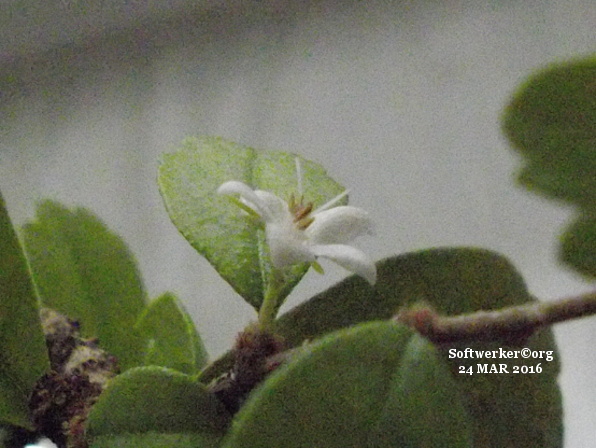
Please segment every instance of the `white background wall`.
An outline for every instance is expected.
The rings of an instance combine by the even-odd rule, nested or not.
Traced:
[[[0,2],[0,159],[0,186],[14,221],[20,224],[33,216],[35,200],[50,197],[64,203],[89,207],[127,241],[138,260],[151,297],[169,289],[179,294],[191,312],[213,357],[228,349],[236,332],[255,315],[176,232],[165,211],[155,181],[160,153],[173,150],[186,135],[220,135],[246,145],[297,152],[324,165],[333,177],[352,189],[351,203],[368,209],[377,221],[377,235],[360,243],[375,258],[434,246],[471,245],[484,247],[506,254],[523,273],[531,291],[545,301],[590,290],[590,285],[556,262],[556,239],[571,216],[571,210],[515,188],[512,179],[520,159],[509,151],[499,129],[499,117],[510,93],[535,67],[595,51],[596,6],[589,0],[549,1],[499,1],[239,2],[225,6],[183,1],[103,3],[104,8],[90,7],[94,2],[48,2],[27,6],[27,2]],[[596,419],[596,326],[593,318],[557,326],[556,333],[561,352],[567,447],[591,447]],[[288,308],[346,276],[342,270],[325,264],[328,275],[309,274],[288,300]]]

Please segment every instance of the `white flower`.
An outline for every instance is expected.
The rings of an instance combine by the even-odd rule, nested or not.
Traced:
[[[269,247],[272,264],[277,268],[282,268],[303,262],[315,262],[318,257],[328,258],[348,270],[363,277],[371,284],[376,283],[376,267],[366,254],[349,244],[358,236],[370,232],[372,225],[368,214],[360,208],[349,206],[332,206],[346,195],[347,191],[312,212],[312,204],[303,205],[301,199],[298,203],[292,196],[288,202],[267,191],[254,190],[244,183],[237,181],[227,181],[216,190],[220,194],[235,196],[239,195],[243,205],[256,214],[264,223],[267,243]],[[301,183],[299,178],[299,188]]]

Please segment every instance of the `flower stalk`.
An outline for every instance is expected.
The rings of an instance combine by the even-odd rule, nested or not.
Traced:
[[[265,332],[270,331],[278,310],[280,297],[284,284],[283,273],[277,269],[273,269],[270,275],[269,281],[265,292],[263,301],[259,310],[258,321],[261,331]]]

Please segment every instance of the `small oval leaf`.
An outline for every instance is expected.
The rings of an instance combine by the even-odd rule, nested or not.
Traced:
[[[170,433],[208,433],[221,436],[229,422],[230,416],[214,395],[207,391],[206,387],[190,377],[174,370],[153,366],[130,369],[112,380],[90,412],[87,425],[87,430],[90,436],[113,435],[131,433],[143,433],[151,431]]]
[[[178,299],[172,293],[166,293],[149,303],[136,324],[137,331],[145,336],[147,346],[144,364],[168,367],[190,375],[197,374],[207,361],[207,352],[196,329],[192,320]]]
[[[573,223],[567,228],[561,238],[561,246],[559,254],[560,258],[569,266],[573,266],[576,270],[584,275],[596,278],[596,206],[593,210],[583,209],[582,215]]]
[[[503,118],[503,129],[512,145],[524,158],[524,164],[519,175],[519,182],[527,188],[552,198],[563,200],[577,206],[579,210],[579,220],[569,228],[563,237],[564,242],[561,252],[561,259],[584,275],[596,278],[596,124],[596,56],[584,59],[551,66],[530,77],[519,89],[506,109]]]

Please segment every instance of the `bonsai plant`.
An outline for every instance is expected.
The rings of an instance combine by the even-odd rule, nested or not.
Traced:
[[[172,222],[188,241],[256,312],[255,322],[240,331],[234,346],[221,358],[210,361],[197,330],[177,297],[169,291],[149,302],[133,258],[123,241],[87,209],[70,209],[49,200],[39,205],[36,218],[22,228],[19,239],[2,201],[0,209],[0,342],[1,346],[0,411],[7,446],[19,446],[43,434],[62,447],[349,447],[438,446],[461,447],[561,447],[563,430],[558,356],[550,325],[596,313],[596,292],[545,304],[530,295],[519,272],[503,256],[478,247],[444,247],[397,255],[374,263],[353,241],[375,226],[363,207],[347,205],[349,192],[315,163],[289,153],[257,150],[214,137],[187,138],[177,152],[164,155],[159,172],[159,187]],[[526,81],[514,95],[503,115],[503,132],[525,160],[518,179],[524,188],[574,205],[578,216],[561,237],[561,260],[590,280],[596,276],[596,160],[594,156],[596,59],[590,58],[547,67]],[[354,274],[279,317],[279,307],[310,268],[320,273],[331,260]]]

